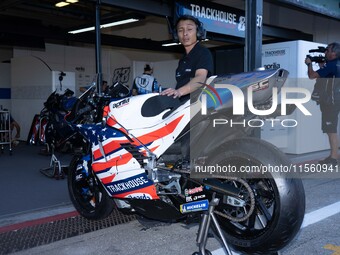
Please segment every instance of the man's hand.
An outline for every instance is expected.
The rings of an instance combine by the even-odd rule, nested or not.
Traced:
[[[182,95],[179,90],[173,89],[174,88],[169,88],[165,90],[160,93],[160,95],[173,96],[173,98],[180,98]]]
[[[305,60],[305,64],[308,66],[312,64],[312,62],[310,58],[308,57],[306,57]]]

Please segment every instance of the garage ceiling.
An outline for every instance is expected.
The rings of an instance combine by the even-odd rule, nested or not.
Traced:
[[[68,33],[69,30],[86,25],[94,24],[95,20],[95,16],[96,0],[79,0],[79,2],[60,8],[54,7],[58,0],[2,0],[0,3],[0,45],[7,46],[19,46],[37,48],[44,48],[45,42],[60,43],[68,45],[80,43],[94,44],[95,40],[94,32],[90,32],[73,35]],[[101,11],[101,19],[114,19],[123,16],[140,15],[142,21],[119,26],[112,28],[102,29],[102,44],[118,47],[123,47],[152,50],[175,50],[176,47],[161,47],[161,42],[172,39],[167,28],[167,21],[165,16],[171,14],[171,9],[175,1],[171,0],[132,0],[126,1],[114,0],[102,0]],[[216,1],[207,1],[221,4],[239,9],[244,9],[244,1],[236,0],[218,0]],[[211,41],[211,46],[219,46],[223,40],[219,40]],[[225,37],[224,40],[233,43],[234,38]],[[274,34],[281,31],[266,27]],[[288,1],[278,1],[286,5]],[[158,28],[155,32],[155,27]]]

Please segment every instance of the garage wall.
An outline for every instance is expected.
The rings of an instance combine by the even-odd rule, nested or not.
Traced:
[[[52,79],[52,72],[55,71],[71,72],[75,73],[75,87],[76,96],[80,95],[79,88],[83,86],[90,86],[96,77],[95,54],[94,48],[78,47],[67,46],[50,44],[46,44],[46,51],[41,51],[22,49],[14,49],[11,64],[11,88],[12,92],[11,105],[13,115],[22,127],[21,139],[26,140],[34,115],[40,112],[47,97],[53,92]],[[135,74],[133,71],[133,60],[126,55],[124,50],[116,50],[108,48],[102,48],[102,65],[103,79],[111,83],[119,81],[131,87]],[[158,75],[160,83],[174,85],[175,70],[176,66],[174,60],[164,61],[164,59],[174,59],[173,54],[143,52],[145,53],[138,52],[135,59],[142,59],[147,62],[151,61],[155,67],[155,76]],[[132,51],[128,55],[133,56]]]
[[[19,112],[17,106],[21,104],[26,105],[30,102],[18,102],[18,95],[16,90],[20,87],[19,83],[11,81],[11,89],[14,90],[12,105],[14,117],[20,122],[23,127],[23,138],[28,132],[30,124],[30,120],[42,107],[43,97],[50,92],[50,83],[38,85],[44,75],[44,72],[48,73],[52,70],[57,71],[74,72],[76,79],[75,83],[76,90],[76,94],[79,95],[79,87],[91,84],[95,77],[95,53],[94,46],[88,47],[77,47],[46,44],[46,51],[40,51],[29,50],[20,48],[12,50],[4,49],[0,49],[0,60],[5,61],[11,58],[28,57],[35,58],[34,63],[40,63],[42,71],[37,72],[32,72],[30,65],[11,71],[11,77],[8,79],[21,77],[22,81],[26,82],[26,90],[33,95],[39,95],[36,99],[40,100],[36,105],[24,110],[28,112]],[[112,48],[105,46],[102,50],[102,57],[103,79],[112,82],[119,80],[131,87],[135,75],[133,67],[133,61],[146,62],[152,62],[155,67],[155,75],[164,87],[170,87],[175,84],[174,77],[175,70],[180,54],[165,53],[117,48]],[[340,25],[339,21],[304,13],[286,8],[264,3],[264,23],[298,30],[315,35],[313,40],[322,43],[327,43],[340,40],[338,29]],[[155,24],[155,29],[151,29],[152,32],[156,31],[163,35],[168,32],[167,27],[163,28],[164,24]],[[7,67],[4,69],[0,69],[1,76],[5,77],[9,72]],[[134,36],[135,30],[125,31],[124,36]],[[7,86],[5,81],[0,86]],[[44,86],[39,89],[38,86]]]
[[[284,7],[279,7],[272,4],[264,3],[264,7],[263,12],[264,23],[285,28],[298,30],[303,32],[308,33],[313,35],[313,41],[327,44],[336,41],[340,41],[340,34],[339,32],[340,22],[326,17],[318,16],[294,10]]]
[[[0,63],[0,109],[2,106],[2,109],[9,109],[10,111],[11,106],[10,97],[11,93],[10,86],[10,64],[6,63]]]

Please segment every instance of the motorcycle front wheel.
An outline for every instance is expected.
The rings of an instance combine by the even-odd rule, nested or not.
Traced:
[[[88,219],[93,220],[97,220],[105,218],[109,216],[112,212],[114,208],[114,203],[107,193],[101,185],[96,177],[91,170],[91,165],[90,156],[75,155],[71,161],[68,172],[68,187],[70,198],[74,206],[79,213],[79,214]]]
[[[272,254],[289,244],[299,231],[304,217],[305,207],[305,197],[304,190],[301,179],[295,178],[286,178],[281,171],[274,173],[249,174],[247,178],[243,178],[231,180],[223,177],[215,179],[220,187],[224,185],[232,186],[233,190],[238,190],[240,195],[243,199],[241,206],[236,203],[230,203],[230,196],[217,192],[220,199],[220,203],[215,209],[215,213],[222,230],[227,241],[233,248],[246,254]],[[286,156],[274,146],[264,141],[254,138],[241,138],[230,141],[219,148],[210,157],[209,164],[213,165],[228,166],[234,166],[238,169],[245,166],[289,166],[290,163]]]

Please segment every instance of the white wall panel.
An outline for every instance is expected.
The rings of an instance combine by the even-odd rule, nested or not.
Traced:
[[[294,119],[298,123],[297,127],[282,128],[282,125],[275,125],[273,129],[267,125],[262,129],[261,136],[263,139],[268,141],[280,148],[286,153],[299,154],[323,150],[329,149],[328,139],[326,135],[321,132],[321,115],[319,107],[315,102],[310,100],[308,103],[304,104],[305,107],[313,116],[306,116],[298,109],[291,115],[280,117],[280,119]],[[307,75],[307,69],[304,60],[310,49],[314,49],[325,44],[303,41],[292,41],[290,42],[276,43],[263,45],[262,54],[262,66],[273,66],[283,68],[290,72],[285,86],[304,88],[312,92],[316,80],[310,80]],[[315,65],[314,70],[319,69]]]

